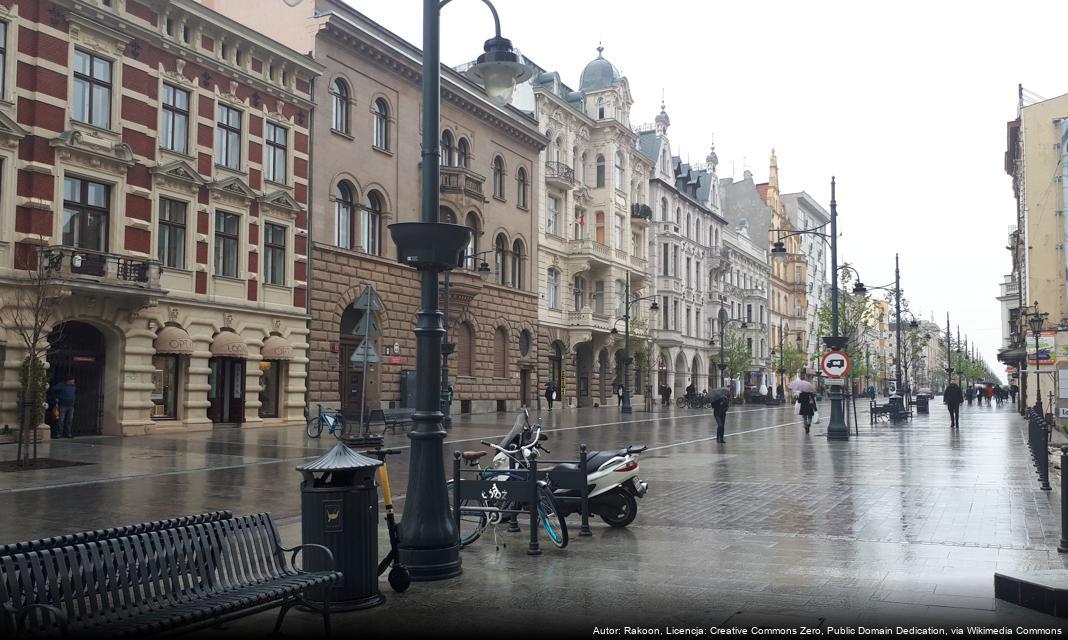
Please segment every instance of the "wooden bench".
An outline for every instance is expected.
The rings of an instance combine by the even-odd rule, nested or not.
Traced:
[[[383,425],[382,432],[384,436],[386,429],[392,429],[396,434],[396,426],[403,425],[412,422],[412,415],[413,409],[401,408],[403,409],[375,409],[370,411],[366,423],[368,427],[373,423],[377,422]]]
[[[874,424],[881,419],[890,419],[891,406],[890,404],[880,405],[873,401],[870,404],[870,413],[871,423]]]
[[[288,549],[281,547],[279,535],[269,514],[233,517],[225,511],[216,513],[169,520],[6,545],[0,555],[0,637],[13,638],[30,635],[67,635],[81,637],[135,637],[167,631],[187,631],[219,625],[229,620],[280,607],[275,629],[277,633],[289,608],[299,604],[321,613],[329,636],[329,586],[344,579],[338,571],[308,571],[292,568],[298,554],[308,547],[319,550],[333,563],[331,551],[319,545],[307,544]],[[82,536],[80,543],[69,539]]]

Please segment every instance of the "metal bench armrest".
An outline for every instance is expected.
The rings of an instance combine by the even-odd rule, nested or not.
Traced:
[[[291,553],[290,566],[299,573],[307,573],[302,568],[297,570],[295,563],[297,555],[301,553],[306,547],[316,548],[326,553],[330,566],[334,568],[335,562],[334,557],[330,549],[322,545],[311,543],[307,543],[290,548],[279,547],[279,550],[285,553]]]
[[[26,619],[34,609],[40,609],[49,613],[55,618],[61,630],[61,634],[65,637],[68,633],[68,617],[66,613],[60,609],[52,605],[41,603],[30,603],[14,609],[14,614],[16,626],[16,632],[17,636],[24,632],[23,627]]]

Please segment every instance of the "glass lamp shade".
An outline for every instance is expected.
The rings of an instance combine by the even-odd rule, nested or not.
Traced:
[[[861,281],[857,281],[854,286],[852,292],[856,295],[866,295],[867,289]]]
[[[486,41],[484,47],[485,53],[479,56],[475,64],[466,71],[470,78],[483,86],[490,101],[497,106],[503,106],[511,102],[516,84],[530,78],[532,74],[531,69],[519,61],[519,57],[514,51],[509,40],[502,37],[495,37]]]
[[[1029,318],[1028,322],[1031,329],[1033,333],[1037,333],[1041,331],[1043,326],[1043,318],[1037,312]]]

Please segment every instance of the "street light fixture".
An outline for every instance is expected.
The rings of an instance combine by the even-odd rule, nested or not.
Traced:
[[[1049,314],[1047,313],[1040,313],[1037,299],[1034,303],[1034,310],[1027,321],[1035,337],[1035,373],[1036,393],[1035,410],[1041,416],[1045,414],[1042,404],[1040,368],[1039,338],[1045,321]]]
[[[630,292],[630,274],[628,270],[626,280],[624,302],[624,315],[625,329],[622,390],[623,392],[621,412],[630,415],[633,411],[630,400],[629,383],[629,365],[631,361],[630,348],[630,312],[631,306],[643,300],[652,299],[650,311],[655,314],[659,309],[655,294],[631,299]],[[618,335],[618,331],[614,326],[611,333]]]
[[[421,303],[416,322],[416,409],[412,415],[414,427],[409,433],[411,447],[406,504],[399,530],[398,560],[408,567],[413,581],[424,581],[454,578],[462,573],[457,529],[451,515],[445,482],[443,444],[446,433],[443,427],[439,391],[442,369],[443,317],[438,308],[439,289],[438,274],[461,266],[464,261],[464,248],[470,244],[472,230],[466,226],[439,222],[440,170],[439,138],[441,89],[440,46],[440,10],[451,0],[423,0],[421,187],[420,222],[393,223],[388,227],[397,249],[397,261],[419,270]],[[467,73],[482,83],[490,100],[499,106],[507,102],[516,83],[525,80],[532,72],[521,64],[509,41],[501,37],[499,17],[491,2],[483,0],[493,15],[496,36],[485,43],[485,53]]]

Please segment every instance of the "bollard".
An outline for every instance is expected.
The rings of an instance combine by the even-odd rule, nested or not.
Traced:
[[[580,444],[580,469],[584,477],[583,487],[581,493],[581,523],[579,537],[593,536],[589,525],[588,484],[587,457],[588,459],[587,448],[586,444]]]
[[[1061,447],[1061,523],[1062,529],[1061,538],[1057,549],[1059,553],[1068,553],[1068,444]]]
[[[1044,420],[1042,423],[1041,442],[1038,459],[1039,479],[1041,483],[1041,490],[1048,491],[1052,489],[1049,483],[1049,452],[1046,435],[1048,428]]]
[[[527,554],[533,556],[541,555],[538,540],[538,503],[537,460],[536,456],[532,456],[530,460],[528,475],[528,480],[531,485],[531,498],[529,506],[530,518],[530,541]]]

